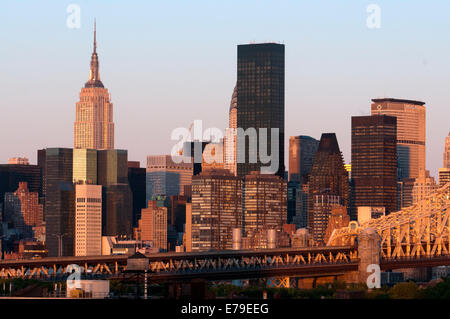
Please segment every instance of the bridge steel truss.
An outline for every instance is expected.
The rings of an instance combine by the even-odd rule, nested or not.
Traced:
[[[407,264],[422,259],[428,259],[435,258],[436,262],[450,255],[450,183],[448,183],[429,196],[412,206],[390,214],[377,219],[373,219],[360,225],[356,222],[350,222],[349,226],[339,229],[334,230],[326,246],[343,245],[354,245],[360,232],[364,229],[371,228],[375,229],[381,238],[381,262],[403,261]]]
[[[0,261],[0,279],[15,278],[37,278],[46,279],[58,277],[66,277],[78,266],[82,275],[103,276],[113,276],[121,273],[126,269],[127,256],[123,255],[116,255],[114,256],[73,257],[52,257],[39,259],[17,260],[6,260]]]
[[[219,251],[199,253],[166,253],[146,255],[149,260],[148,281],[153,282],[188,280],[198,278],[213,280],[244,279],[280,276],[296,276],[301,277],[341,275],[349,271],[355,271],[358,267],[358,259],[356,247],[320,247],[296,249],[276,249],[252,251]],[[117,256],[81,257],[48,258],[31,260],[8,260],[0,262],[0,278],[49,278],[53,276],[66,276],[73,270],[69,265],[76,264],[82,268],[82,273],[86,274],[87,268],[90,275],[100,275],[112,278],[122,278],[127,275],[126,268],[126,261],[128,256]]]

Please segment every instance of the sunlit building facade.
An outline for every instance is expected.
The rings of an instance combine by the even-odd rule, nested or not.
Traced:
[[[262,228],[282,229],[283,225],[287,223],[287,182],[283,179],[275,175],[267,174],[262,174],[258,171],[245,176],[244,185],[244,232],[255,232]]]
[[[372,99],[371,110],[371,115],[382,114],[397,117],[397,150],[398,172],[398,179],[402,180],[405,178],[416,178],[426,170],[426,108],[424,102],[390,98]]]
[[[167,222],[168,212],[167,207],[162,206],[158,206],[158,202],[153,200],[148,202],[147,208],[142,209],[141,214],[141,218],[138,223],[138,240],[146,241],[151,242],[153,248],[156,248],[160,251],[167,251],[168,246],[167,243],[167,232],[168,220]]]
[[[76,184],[75,187],[75,256],[97,256],[101,255],[102,251],[102,185]]]
[[[91,149],[73,149],[73,183],[80,183],[97,184],[97,150]]]
[[[184,195],[184,187],[190,185],[191,185],[193,173],[193,164],[184,162],[177,163],[173,160],[171,155],[158,155],[154,156],[147,156],[146,177],[146,196],[147,202],[153,199],[157,196],[163,195],[167,196],[178,195]],[[182,160],[181,156],[179,159]]]
[[[233,228],[242,228],[243,219],[242,208],[242,180],[224,169],[211,169],[202,172],[198,175],[194,176],[192,180],[192,203],[191,220],[187,224],[190,222],[191,241],[192,251],[223,250],[232,248],[232,232]]]

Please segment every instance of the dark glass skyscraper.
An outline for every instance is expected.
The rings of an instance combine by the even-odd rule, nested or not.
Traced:
[[[46,244],[49,257],[64,256],[74,256],[74,232],[75,206],[75,192],[72,182],[73,150],[69,148],[47,148],[46,153],[45,166],[46,176],[45,180],[46,184],[46,196],[44,217],[46,222]]]
[[[141,209],[146,208],[146,169],[138,166],[140,162],[135,162],[138,164],[135,166],[131,166],[129,161],[128,168],[128,182],[130,186],[132,194],[133,200],[133,227],[138,227],[138,221],[141,216]]]
[[[319,145],[319,141],[309,136],[291,136],[289,139],[289,181],[298,182],[303,183],[302,177],[304,177],[310,173],[312,168],[313,159]]]
[[[397,207],[397,181],[397,118],[385,115],[373,115],[371,116],[362,116],[352,117],[352,181],[355,204],[355,207],[363,206],[378,207],[384,207],[387,213],[395,211]]]
[[[284,159],[285,105],[285,48],[284,44],[268,43],[262,44],[238,45],[237,86],[237,129],[241,128],[245,131],[250,128],[255,128],[258,134],[260,128],[267,128],[267,148],[263,154],[271,154],[271,129],[278,128],[279,132],[278,142],[279,148],[278,170],[276,174],[283,178],[285,170]],[[249,151],[249,138],[245,137],[245,146],[238,138],[237,145],[237,175],[243,177],[253,171],[259,171],[262,166],[269,166],[269,164],[261,163],[260,158],[261,151],[257,144],[257,163],[250,163],[249,157],[255,154]],[[243,151],[245,154],[245,163],[238,163]]]

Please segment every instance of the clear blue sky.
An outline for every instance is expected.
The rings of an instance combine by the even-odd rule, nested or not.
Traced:
[[[204,127],[226,127],[228,120],[228,108],[236,77],[236,46],[241,43],[276,41],[286,44],[286,135],[310,135],[319,139],[321,132],[336,132],[346,161],[350,161],[350,135],[351,115],[369,115],[371,97],[391,97],[423,100],[427,107],[427,165],[434,176],[442,163],[443,144],[450,127],[450,2],[441,0],[427,1],[334,1],[284,1],[245,0],[201,1],[93,1],[12,1],[6,0],[0,4],[0,115],[0,162],[6,162],[9,157],[25,155],[35,162],[38,147],[73,147],[73,125],[78,94],[88,77],[92,40],[93,19],[97,18],[97,34],[101,79],[112,95],[116,128],[116,148],[129,149],[129,160],[139,160],[144,164],[146,155],[169,153],[174,143],[170,138],[171,129],[182,126],[187,128],[194,119],[204,120]],[[81,29],[70,29],[66,26],[67,6],[73,2],[81,7]],[[366,27],[367,5],[377,3],[381,9],[381,29],[370,29]]]

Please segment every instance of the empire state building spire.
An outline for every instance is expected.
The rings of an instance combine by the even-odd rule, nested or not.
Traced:
[[[86,82],[85,86],[86,88],[93,87],[104,87],[103,84],[100,79],[99,67],[98,56],[96,51],[97,47],[96,34],[96,23],[94,20],[94,41],[93,52],[91,57],[90,70],[89,78],[88,82]]]
[[[99,65],[97,52],[96,29],[96,25],[94,21],[94,34],[93,51],[91,59],[89,79],[81,90],[79,102],[76,103],[76,117],[74,125],[74,149],[114,149],[114,133],[113,110],[113,104],[110,99],[110,95],[108,91],[104,86],[100,79],[99,70]]]

